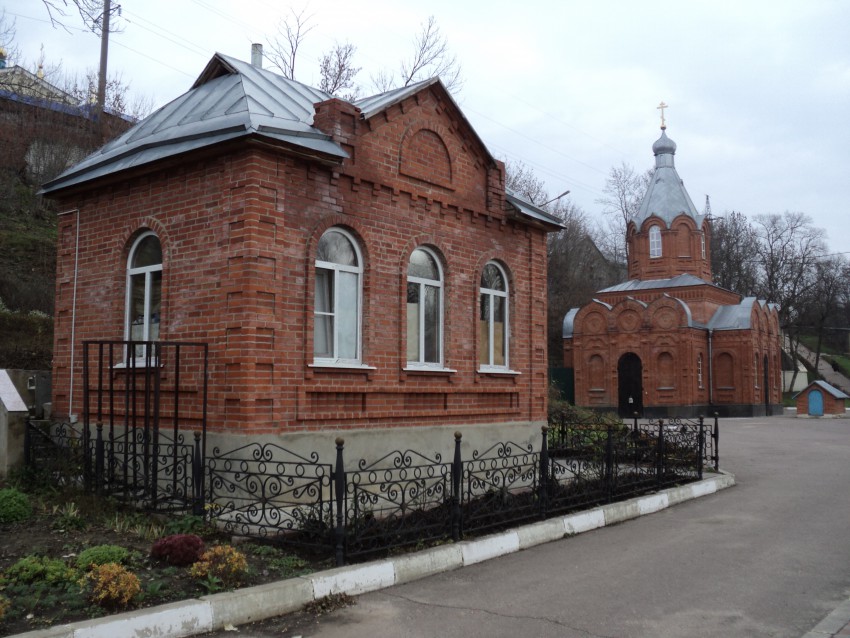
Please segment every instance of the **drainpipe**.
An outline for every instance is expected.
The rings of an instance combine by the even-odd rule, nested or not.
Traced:
[[[70,423],[76,423],[77,419],[77,415],[72,413],[73,409],[74,389],[75,342],[77,293],[80,232],[79,208],[66,211],[58,214],[59,217],[71,214],[76,214],[76,230],[74,260],[74,269],[73,282],[71,326],[70,349],[69,382],[69,394],[68,415]]]
[[[712,343],[713,329],[709,329],[707,332],[708,338],[708,372],[709,394],[709,405],[713,405],[713,354]]]

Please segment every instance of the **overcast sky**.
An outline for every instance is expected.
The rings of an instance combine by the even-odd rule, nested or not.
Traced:
[[[267,43],[275,35],[281,12],[304,10],[314,27],[303,43],[295,71],[299,81],[318,85],[318,57],[337,41],[354,43],[362,95],[373,93],[368,77],[406,56],[423,22],[432,14],[462,66],[465,83],[456,101],[496,158],[523,161],[544,180],[552,197],[570,188],[572,200],[593,217],[601,215],[600,199],[611,167],[626,162],[640,172],[655,165],[650,147],[659,134],[658,103],[667,102],[667,133],[677,144],[676,166],[698,210],[702,211],[708,194],[714,216],[734,209],[748,216],[797,210],[809,214],[815,226],[827,230],[830,251],[850,254],[850,2],[843,0],[691,0],[684,2],[636,0],[562,0],[513,2],[466,0],[372,0],[358,3],[338,0],[287,3],[273,0],[124,0],[119,32],[110,41],[109,71],[121,74],[134,93],[149,96],[157,108],[185,92],[216,50],[249,61],[251,42]],[[97,37],[80,29],[79,17],[71,16],[68,30],[52,27],[42,0],[6,0],[6,21],[15,20],[18,46],[24,61],[34,65],[42,45],[47,65],[61,62],[65,72],[81,72],[98,66],[100,44]]]

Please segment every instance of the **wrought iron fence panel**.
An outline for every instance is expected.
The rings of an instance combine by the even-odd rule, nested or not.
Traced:
[[[82,431],[86,453],[83,460],[85,489],[106,493],[149,509],[168,510],[197,508],[204,492],[201,460],[205,453],[207,404],[208,346],[203,343],[153,341],[84,341],[83,346],[83,400]],[[195,446],[185,443],[183,433],[189,429],[197,434]]]
[[[603,502],[607,497],[605,462],[604,455],[597,450],[588,448],[583,449],[568,448],[549,450],[550,476],[547,492],[547,505],[549,513],[558,513],[593,505]]]
[[[94,455],[97,460],[98,441],[103,440],[103,472],[95,472],[95,489],[122,501],[136,503],[147,509],[166,510],[183,510],[191,507],[195,491],[192,467],[194,451],[192,445],[185,443],[183,434],[178,434],[176,443],[168,434],[160,433],[154,438],[146,431],[137,429],[117,435],[111,431],[105,439],[98,433],[94,443]]]
[[[27,420],[25,427],[24,460],[27,468],[38,475],[39,479],[60,487],[72,487],[81,488],[85,480],[86,443],[81,426],[63,422],[53,423],[44,421],[36,422]]]
[[[657,433],[650,427],[639,427],[635,429],[621,428],[611,430],[612,444],[612,457],[610,473],[610,495],[612,499],[639,494],[658,486],[659,443]]]
[[[345,552],[347,556],[354,556],[447,538],[451,532],[451,464],[443,462],[440,453],[431,458],[412,450],[391,452],[371,463],[361,459],[356,470],[346,472],[345,505]]]
[[[257,537],[273,540],[276,544],[326,549],[333,544],[332,496],[331,485],[333,474],[333,465],[318,463],[319,455],[314,451],[308,458],[273,443],[253,443],[225,452],[216,447],[206,461],[207,482],[206,509],[210,520],[225,531],[239,535]]]
[[[464,533],[485,531],[510,523],[518,523],[539,517],[542,511],[538,492],[540,453],[534,451],[532,445],[522,445],[512,442],[499,442],[483,452],[473,451],[471,459],[462,463],[462,485],[460,498],[461,526]]]
[[[676,418],[672,418],[659,421],[658,428],[663,430],[663,463],[661,475],[661,483],[668,484],[684,480],[701,478],[702,472],[702,465],[707,457],[704,450],[705,436],[705,428],[701,420],[695,420]]]

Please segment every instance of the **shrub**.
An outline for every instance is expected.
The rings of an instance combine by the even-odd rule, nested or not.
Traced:
[[[199,561],[194,564],[190,571],[191,576],[200,580],[217,579],[226,586],[237,586],[247,574],[247,561],[243,553],[228,545],[218,545],[204,552]]]
[[[112,609],[119,609],[126,608],[139,593],[141,589],[140,582],[137,576],[121,565],[114,563],[107,563],[102,565],[97,565],[87,574],[82,582],[90,600],[101,607]]]
[[[69,567],[61,560],[47,557],[31,555],[20,559],[5,571],[4,580],[10,583],[22,583],[27,584],[41,582],[54,584],[73,581],[76,575],[75,571]]]
[[[192,534],[174,534],[157,540],[154,544],[151,551],[152,557],[176,566],[188,566],[200,560],[204,550],[204,542],[199,536]]]
[[[11,606],[11,601],[6,597],[0,594],[0,620],[1,622],[7,612]]]
[[[23,521],[29,518],[32,514],[32,508],[27,495],[14,488],[5,488],[0,490],[0,523],[7,523]]]
[[[77,556],[76,563],[78,568],[87,571],[96,566],[104,565],[108,563],[125,563],[130,556],[130,552],[125,548],[119,546],[106,544],[91,547],[84,550]]]

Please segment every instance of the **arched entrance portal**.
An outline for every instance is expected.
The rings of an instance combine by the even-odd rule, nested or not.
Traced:
[[[629,417],[633,416],[635,412],[642,415],[643,411],[642,398],[643,394],[642,383],[642,362],[636,354],[630,352],[622,355],[618,362],[618,411],[620,416]]]

